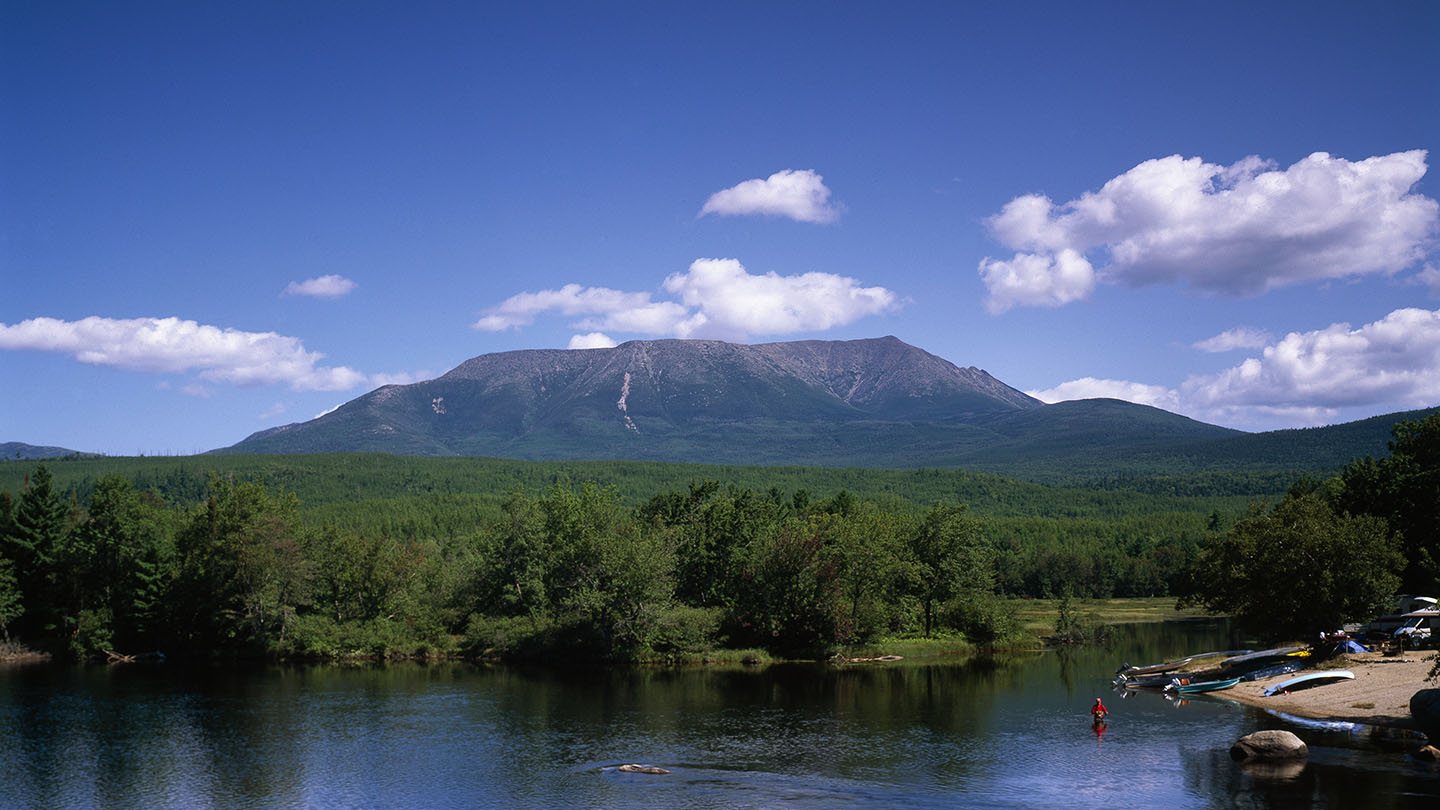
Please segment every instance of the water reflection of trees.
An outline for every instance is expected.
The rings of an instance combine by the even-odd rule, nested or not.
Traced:
[[[580,678],[554,672],[498,670],[485,675],[498,691],[500,732],[512,743],[507,755],[516,768],[551,766],[557,760],[609,764],[642,756],[667,756],[696,768],[859,775],[903,772],[910,779],[946,784],[962,777],[975,759],[966,752],[990,733],[995,695],[1012,687],[1024,660],[1008,657],[973,657],[941,664],[866,665],[782,664],[759,668],[597,671]]]

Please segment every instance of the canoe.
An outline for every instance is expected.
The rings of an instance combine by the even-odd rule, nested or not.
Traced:
[[[1250,681],[1293,673],[1303,669],[1305,665],[1302,661],[1292,660],[1250,671],[1240,676],[1242,681]]]
[[[1227,659],[1221,663],[1221,667],[1230,668],[1238,665],[1242,666],[1270,658],[1280,659],[1305,650],[1307,648],[1300,646],[1293,646],[1289,647],[1275,648],[1240,655]]]
[[[1172,691],[1185,694],[1199,693],[1217,691],[1230,688],[1239,683],[1239,677],[1223,680],[1199,682],[1186,682],[1181,679],[1176,679],[1171,685],[1166,687],[1166,691]]]
[[[1309,650],[1304,647],[1285,647],[1261,651],[1227,659],[1219,664],[1220,668],[1230,674],[1238,676],[1253,670],[1292,660],[1309,656]]]
[[[1338,681],[1353,679],[1355,674],[1347,670],[1324,671],[1312,672],[1283,681],[1264,690],[1263,695],[1267,697],[1289,691],[1294,691],[1298,688],[1308,688]]]
[[[1169,672],[1149,675],[1130,676],[1118,675],[1114,682],[1118,686],[1122,686],[1127,689],[1148,688],[1163,688],[1176,676]]]
[[[1128,676],[1159,674],[1179,669],[1194,661],[1219,656],[1232,656],[1250,652],[1247,650],[1230,650],[1209,652],[1191,655],[1183,658],[1152,665],[1134,667],[1123,664],[1117,674]]]

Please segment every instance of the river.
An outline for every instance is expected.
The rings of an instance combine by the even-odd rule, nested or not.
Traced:
[[[1232,644],[1224,625],[1209,623],[1122,625],[1110,645],[1065,651],[876,664],[554,671],[448,664],[181,667],[173,663],[82,667],[41,664],[0,667],[0,807],[7,808],[1043,808],[1440,807],[1440,768],[1411,761],[1368,729],[1323,730],[1218,700],[1194,700],[1177,707],[1156,693],[1113,693],[1108,682],[1119,661],[1147,662]],[[1312,747],[1306,763],[1281,769],[1245,768],[1229,761],[1227,747],[1242,735],[1263,728],[1290,728]],[[1086,713],[1096,696],[1112,709],[1105,734],[1094,733]],[[668,776],[619,772],[625,762],[664,767]]]

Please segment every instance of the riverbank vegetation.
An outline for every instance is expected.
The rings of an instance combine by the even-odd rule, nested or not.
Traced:
[[[614,462],[549,464],[479,459],[419,459],[369,455],[62,460],[40,465],[0,462],[0,517],[0,636],[76,656],[158,649],[172,655],[251,654],[292,657],[460,655],[497,658],[582,657],[612,660],[695,660],[723,648],[807,656],[901,641],[969,649],[1004,647],[1057,627],[1035,628],[1029,599],[1077,599],[1060,614],[1072,630],[1114,620],[1081,600],[1145,597],[1169,601],[1201,585],[1196,605],[1226,611],[1214,574],[1228,564],[1224,544],[1246,536],[1269,507],[1235,492],[1260,486],[1248,475],[1231,485],[1209,475],[1204,494],[1044,486],[954,470],[887,471],[708,467]],[[1386,526],[1401,525],[1434,463],[1416,456],[1431,434],[1402,424],[1391,460],[1357,462],[1324,488],[1326,509],[1367,502]],[[1413,544],[1422,579],[1434,539]]]
[[[1333,632],[1347,622],[1364,621],[1380,613],[1399,590],[1430,595],[1440,582],[1440,413],[1421,420],[1396,424],[1388,458],[1355,460],[1335,479],[1298,481],[1278,503],[1268,508],[1257,505],[1226,532],[1207,537],[1195,560],[1187,603],[1234,616],[1238,624],[1265,639],[1313,639],[1320,632]]]

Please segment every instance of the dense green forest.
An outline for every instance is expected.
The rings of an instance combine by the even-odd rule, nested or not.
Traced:
[[[171,504],[186,505],[204,500],[211,476],[255,482],[296,495],[307,508],[385,499],[400,501],[417,498],[424,510],[435,497],[471,498],[498,504],[514,489],[541,490],[560,480],[605,482],[627,505],[637,505],[657,493],[710,479],[759,492],[804,490],[823,498],[844,490],[861,499],[922,509],[943,501],[969,504],[973,512],[999,517],[1108,518],[1128,515],[1179,512],[1239,511],[1250,498],[1278,496],[1300,475],[1320,472],[1307,468],[1296,471],[1113,478],[1080,485],[1046,485],[962,470],[928,468],[897,470],[850,468],[731,466],[625,461],[536,462],[472,457],[427,457],[360,453],[309,455],[213,455],[173,457],[73,457],[45,460],[58,487],[85,502],[99,479],[107,474],[122,474],[143,491],[154,492]],[[36,461],[0,461],[0,491],[20,492]]]
[[[505,657],[580,654],[613,660],[683,658],[720,646],[796,654],[902,636],[960,635],[980,646],[1015,632],[1006,597],[1180,596],[1195,578],[1194,562],[1279,495],[1274,478],[1246,475],[1103,489],[1054,487],[953,470],[890,471],[707,466],[614,462],[534,463],[479,459],[344,454],[284,457],[82,458],[0,465],[0,633],[81,657],[107,650],[312,656],[456,654]],[[1330,502],[1401,524],[1412,512],[1393,482],[1409,474],[1411,454],[1353,463],[1331,488]],[[1406,582],[1429,577],[1430,547],[1410,544]]]

